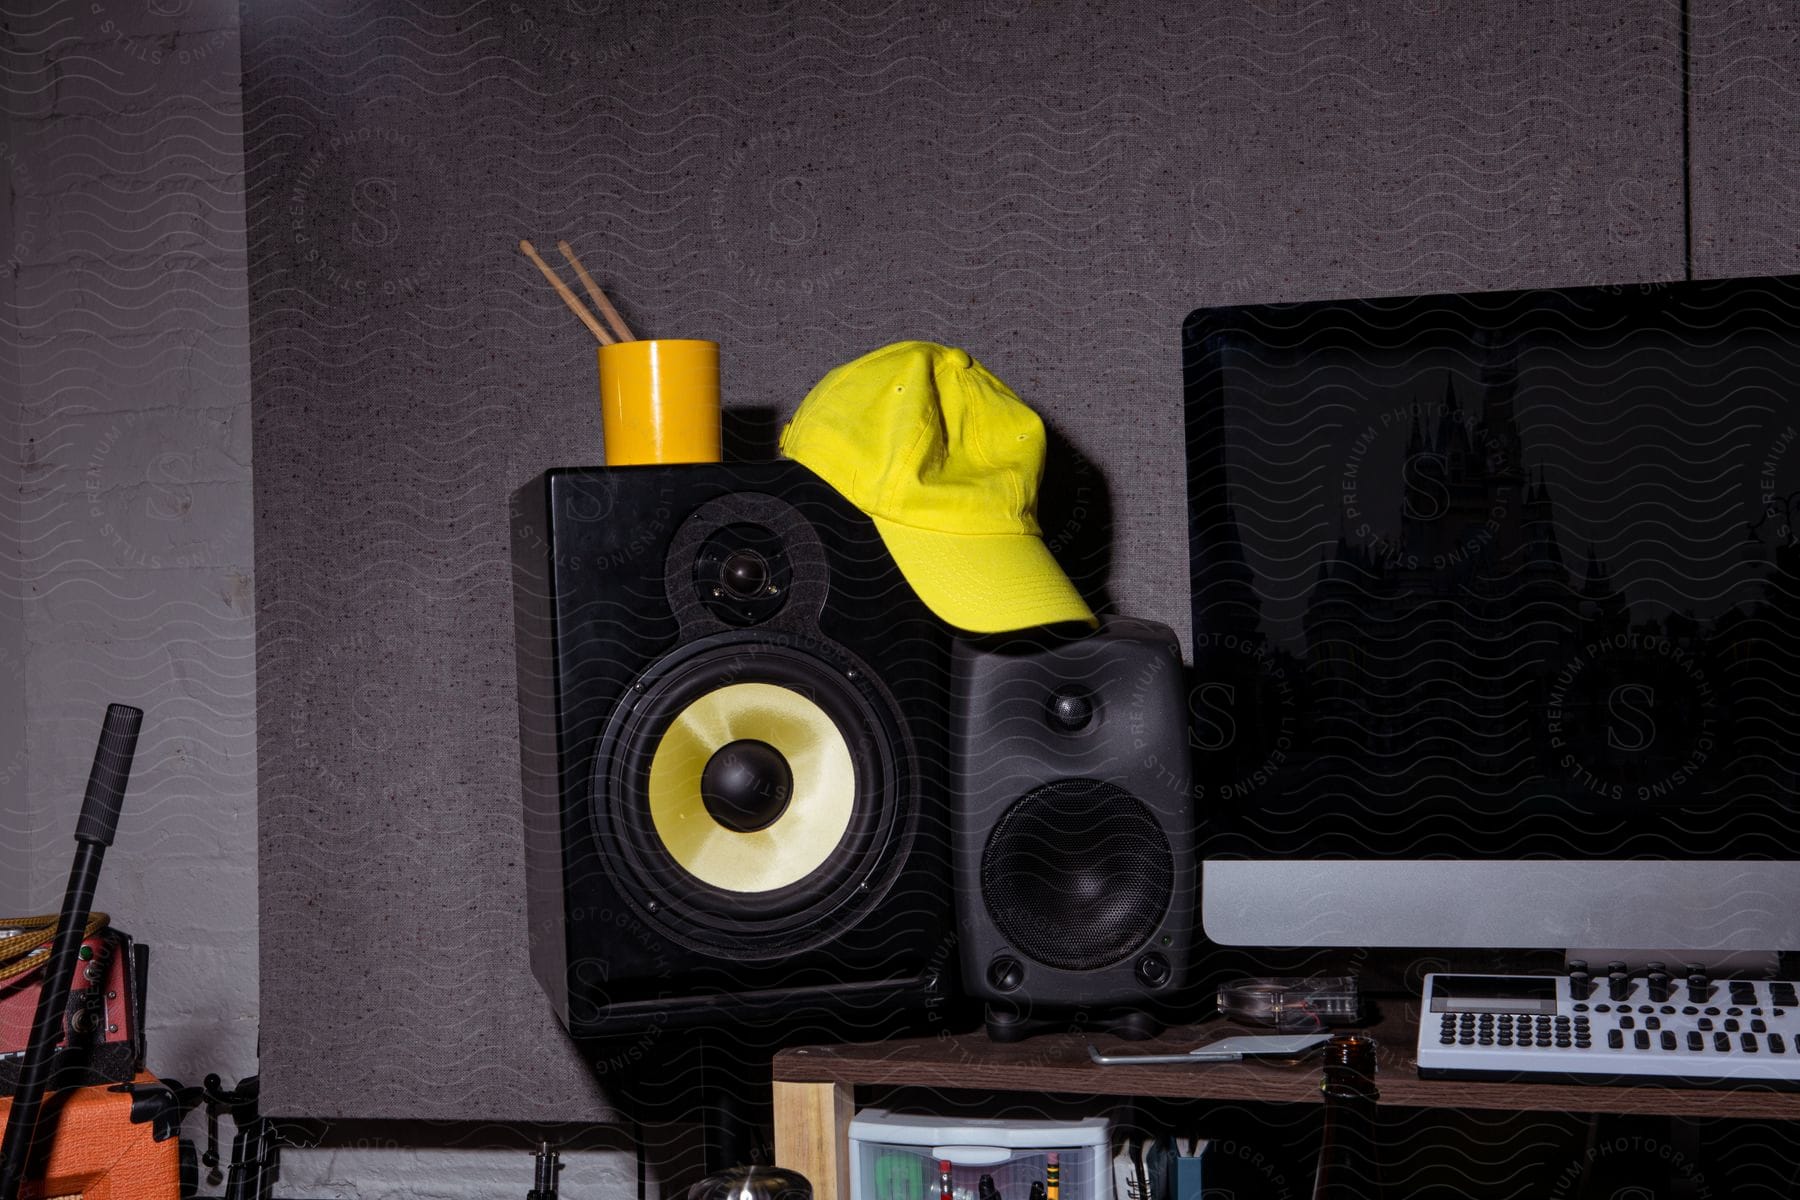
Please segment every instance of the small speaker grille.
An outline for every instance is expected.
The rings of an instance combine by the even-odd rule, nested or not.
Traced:
[[[1015,802],[994,826],[982,858],[982,893],[996,926],[1017,950],[1045,965],[1066,970],[1095,970],[1126,959],[1152,935],[1169,908],[1173,883],[1173,861],[1168,839],[1151,810],[1119,786],[1090,779],[1070,779],[1039,787]]]

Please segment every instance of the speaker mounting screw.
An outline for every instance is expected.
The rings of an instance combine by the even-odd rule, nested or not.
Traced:
[[[1147,987],[1156,988],[1161,987],[1168,983],[1172,976],[1172,968],[1167,959],[1159,953],[1153,951],[1140,959],[1136,965],[1136,975],[1139,981]]]
[[[659,912],[659,904],[655,901],[647,901],[646,904],[647,911],[654,913]]]
[[[1092,695],[1084,689],[1077,686],[1058,688],[1048,699],[1048,716],[1051,724],[1064,733],[1073,734],[1085,729],[1093,720],[1096,706]]]

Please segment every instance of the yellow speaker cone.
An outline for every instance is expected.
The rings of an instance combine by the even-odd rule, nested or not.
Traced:
[[[851,820],[856,784],[853,762],[843,734],[822,708],[795,691],[768,683],[728,684],[704,695],[675,716],[652,756],[648,783],[650,814],[658,836],[675,863],[704,883],[724,890],[745,893],[768,892],[801,881],[824,864],[842,840]],[[745,831],[724,823],[709,809],[702,780],[715,756],[738,743],[755,743],[779,756],[792,783],[785,798],[771,801],[768,825]]]

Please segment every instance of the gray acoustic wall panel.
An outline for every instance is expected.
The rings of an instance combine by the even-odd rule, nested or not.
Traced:
[[[243,36],[254,361],[258,562],[263,1080],[270,1112],[325,1116],[604,1117],[605,1081],[571,1054],[526,967],[505,508],[508,491],[546,466],[600,461],[592,343],[515,248],[569,238],[644,334],[717,338],[739,447],[750,454],[829,367],[896,338],[926,338],[965,346],[1045,414],[1056,436],[1045,525],[1053,547],[1098,604],[1187,629],[1179,325],[1199,304],[1668,278],[1682,270],[1678,28],[1673,5],[1411,4],[710,4],[484,1],[447,7],[322,2],[245,6]]]
[[[1691,92],[1690,145],[1694,276],[1731,278],[1800,271],[1800,164],[1794,153],[1800,98],[1794,83],[1800,76],[1800,10],[1789,4],[1754,4],[1733,0],[1691,0],[1689,75]]]

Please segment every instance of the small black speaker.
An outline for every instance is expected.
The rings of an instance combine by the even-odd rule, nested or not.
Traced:
[[[550,471],[514,494],[512,524],[515,614],[531,956],[535,972],[571,1033],[595,1038],[653,1028],[788,1019],[853,1035],[894,1010],[933,1003],[951,983],[942,961],[950,934],[945,765],[948,633],[905,582],[870,521],[802,465],[777,463]]]
[[[1114,618],[1090,635],[1076,640],[1011,639],[957,645],[953,650],[953,859],[956,875],[960,956],[968,991],[990,1002],[990,1031],[997,1013],[1147,1004],[1176,990],[1185,979],[1192,950],[1196,867],[1182,662],[1178,643],[1166,626]]]

